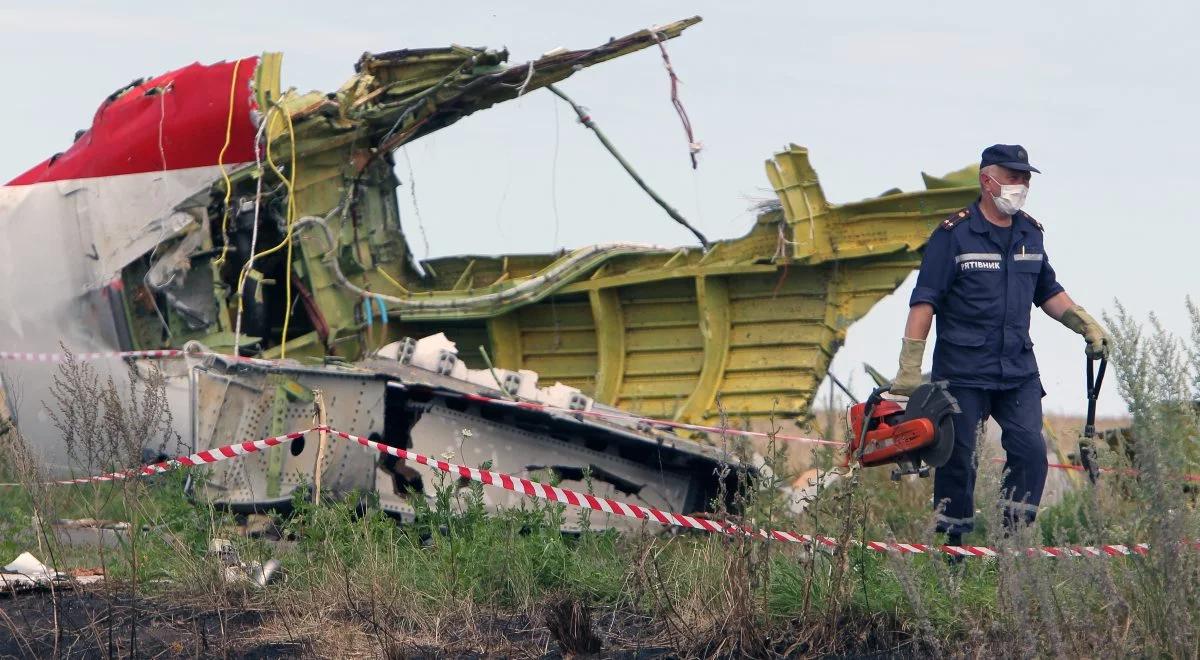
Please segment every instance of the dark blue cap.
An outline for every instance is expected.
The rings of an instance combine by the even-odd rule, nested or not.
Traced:
[[[1029,164],[1027,151],[1020,145],[995,144],[983,150],[980,166],[981,168],[991,165],[999,165],[1014,170],[1041,173],[1038,169]]]

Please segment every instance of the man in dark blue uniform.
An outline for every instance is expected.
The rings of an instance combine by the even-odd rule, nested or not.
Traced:
[[[1019,145],[995,145],[983,150],[979,178],[982,194],[976,202],[947,218],[933,233],[926,246],[916,285],[912,294],[898,372],[890,390],[897,395],[908,395],[922,382],[921,367],[925,343],[935,314],[937,318],[937,339],[933,355],[932,380],[946,380],[962,411],[954,417],[955,447],[949,462],[935,471],[934,485],[937,531],[947,533],[949,543],[957,545],[974,526],[975,446],[984,421],[993,416],[1002,428],[1001,442],[1007,456],[1000,501],[1006,526],[1034,521],[1047,475],[1046,447],[1041,432],[1043,391],[1029,333],[1030,314],[1033,304],[1085,338],[1088,357],[1106,357],[1110,341],[1104,329],[1081,307],[1075,304],[1058,282],[1043,245],[1043,226],[1021,210],[1033,172],[1026,150]]]

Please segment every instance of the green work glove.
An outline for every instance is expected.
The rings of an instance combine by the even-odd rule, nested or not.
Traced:
[[[922,384],[923,378],[921,368],[926,340],[918,339],[913,339],[905,337],[902,341],[902,348],[900,353],[898,373],[891,383],[890,392],[895,395],[904,396],[911,395],[913,391]]]
[[[1086,344],[1085,352],[1089,358],[1094,359],[1108,358],[1111,342],[1111,338],[1099,323],[1079,305],[1075,305],[1064,312],[1059,321],[1068,328],[1084,337]]]

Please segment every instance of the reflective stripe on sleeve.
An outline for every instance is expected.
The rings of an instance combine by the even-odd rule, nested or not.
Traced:
[[[1014,256],[1014,261],[1042,261],[1044,258],[1044,254],[1040,253],[1016,253]]]

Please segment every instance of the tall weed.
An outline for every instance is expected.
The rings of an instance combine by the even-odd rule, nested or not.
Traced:
[[[827,481],[800,515],[791,513],[778,487],[791,482],[784,447],[771,441],[753,479],[747,473],[738,492],[718,495],[715,513],[744,529],[773,528],[833,536],[841,542],[835,551],[758,540],[742,534],[703,534],[651,525],[623,535],[605,529],[604,515],[593,511],[580,534],[562,534],[563,505],[533,499],[496,515],[484,512],[482,485],[436,474],[434,498],[412,497],[417,519],[399,525],[358,496],[315,503],[298,496],[289,514],[276,517],[282,540],[232,538],[243,559],[281,559],[284,577],[260,589],[226,580],[220,562],[204,552],[212,540],[234,535],[229,514],[190,505],[180,493],[180,477],[79,488],[67,499],[58,488],[38,486],[42,478],[11,429],[4,437],[9,469],[26,475],[25,499],[5,505],[10,526],[31,539],[52,540],[44,521],[69,508],[142,521],[132,541],[109,558],[115,581],[144,593],[189,597],[225,612],[250,610],[265,613],[257,638],[296,642],[309,654],[391,657],[426,653],[529,656],[547,653],[660,649],[686,656],[813,656],[831,654],[1195,657],[1200,654],[1200,552],[1187,541],[1200,538],[1195,489],[1182,477],[1200,470],[1195,400],[1200,396],[1200,311],[1188,300],[1192,328],[1186,339],[1171,336],[1154,317],[1141,324],[1119,305],[1106,319],[1115,340],[1111,371],[1130,412],[1131,428],[1121,443],[1101,450],[1106,472],[1094,488],[1082,480],[1031,527],[1006,532],[994,505],[1000,496],[1000,470],[983,455],[977,492],[979,528],[966,542],[998,548],[1000,557],[952,563],[944,556],[879,554],[856,543],[859,539],[935,542],[927,480],[890,481],[886,469],[860,471]],[[56,411],[83,472],[131,467],[137,436],[163,439],[154,402],[113,391],[81,370],[62,381],[71,404]],[[1151,544],[1145,557],[1052,559],[1023,553],[1030,546],[1137,542]],[[749,448],[727,438],[724,445],[747,465],[755,459]]]

